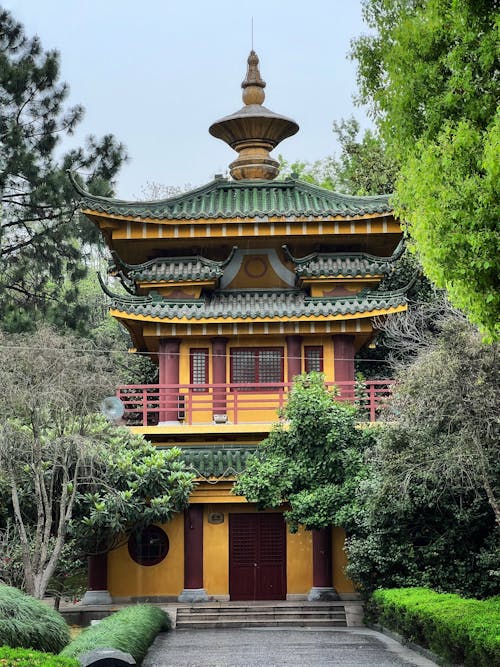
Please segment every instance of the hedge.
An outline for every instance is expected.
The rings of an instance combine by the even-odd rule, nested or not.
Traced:
[[[80,663],[76,659],[57,656],[50,653],[44,653],[28,649],[20,648],[13,648],[5,646],[0,646],[0,665],[3,667],[80,667]]]
[[[466,599],[454,594],[440,593],[424,588],[403,588],[376,590],[366,605],[365,612],[367,621],[381,625],[395,631],[411,641],[428,648],[447,661],[464,664],[473,667],[500,667],[500,596],[484,600]]]
[[[120,650],[133,656],[137,663],[141,662],[150,646],[159,632],[170,629],[171,623],[168,614],[158,607],[147,605],[135,605],[123,609],[86,629],[67,646],[62,652],[62,656],[76,657],[91,650],[99,648],[112,648]]]
[[[59,653],[68,643],[70,639],[69,627],[59,613],[44,603],[23,593],[15,588],[0,584],[0,645],[5,645],[11,647],[28,648],[55,653]]]

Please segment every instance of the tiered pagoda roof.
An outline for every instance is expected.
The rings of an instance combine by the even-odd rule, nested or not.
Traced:
[[[79,205],[85,213],[102,213],[107,215],[142,220],[205,220],[225,218],[265,218],[270,216],[327,218],[339,216],[350,217],[392,213],[388,195],[366,196],[352,196],[338,193],[295,179],[279,181],[257,180],[247,180],[233,181],[220,177],[203,186],[170,198],[154,201],[133,202],[94,195],[82,188],[75,179],[71,176],[75,188],[80,196]]]

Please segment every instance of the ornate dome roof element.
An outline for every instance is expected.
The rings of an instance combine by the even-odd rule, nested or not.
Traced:
[[[283,140],[295,134],[299,128],[298,124],[293,120],[275,113],[263,106],[265,95],[264,90],[266,83],[262,80],[259,69],[259,60],[257,54],[252,50],[247,60],[248,64],[246,77],[241,86],[243,90],[242,97],[245,106],[235,113],[218,120],[210,126],[209,131],[212,136],[221,139],[239,153],[239,157],[230,164],[230,173],[235,180],[248,179],[261,179],[270,180],[276,178],[279,172],[279,163],[268,154]]]

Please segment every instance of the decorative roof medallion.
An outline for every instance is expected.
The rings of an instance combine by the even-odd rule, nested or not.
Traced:
[[[259,58],[252,49],[248,58],[248,65],[246,77],[241,86],[243,90],[242,97],[245,106],[235,113],[218,120],[210,126],[209,131],[214,137],[221,139],[239,153],[239,157],[230,164],[230,174],[234,180],[251,179],[261,179],[270,180],[276,178],[279,172],[279,163],[268,154],[284,139],[297,133],[299,126],[294,120],[277,114],[263,106],[265,95],[264,90],[266,83],[262,80],[259,69]]]

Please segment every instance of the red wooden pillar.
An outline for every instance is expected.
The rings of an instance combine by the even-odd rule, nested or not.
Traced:
[[[334,383],[340,383],[349,382],[353,384],[347,385],[339,384],[339,388],[341,397],[348,400],[354,400],[354,382],[355,378],[354,361],[354,336],[341,334],[333,336],[334,352]]]
[[[161,339],[159,342],[159,385],[179,385],[179,379],[180,339]],[[179,389],[176,387],[165,387],[160,389],[160,422],[178,422],[178,403]]]
[[[87,560],[88,564],[88,588],[82,600],[82,604],[86,605],[99,604],[111,604],[112,600],[107,588],[107,553],[89,555]]]
[[[203,587],[203,505],[199,504],[195,504],[189,506],[184,513],[184,589],[177,600],[183,602],[207,601],[208,597]]]
[[[331,528],[327,527],[319,530],[312,530],[313,562],[313,586],[308,595],[308,600],[334,600],[338,599],[338,595],[333,587],[332,570],[332,543]]]
[[[217,337],[212,339],[212,380],[213,384],[225,385],[222,387],[213,387],[213,414],[214,420],[216,415],[226,415],[226,386],[227,381],[226,374],[226,349],[227,339],[223,337]]]
[[[287,356],[287,368],[288,382],[292,382],[294,377],[301,374],[302,369],[301,348],[301,336],[295,335],[286,336]]]

